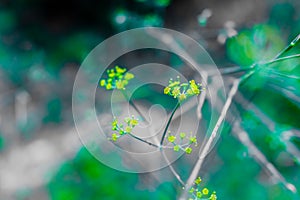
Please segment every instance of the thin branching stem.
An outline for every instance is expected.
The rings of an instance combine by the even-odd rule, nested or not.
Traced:
[[[265,170],[271,174],[273,178],[280,182],[289,190],[294,193],[296,193],[297,192],[296,187],[292,184],[286,181],[279,171],[275,168],[273,164],[269,162],[262,152],[253,144],[245,130],[243,130],[240,126],[240,121],[238,120],[234,123],[233,127],[233,131],[241,142],[241,143],[245,145],[250,153]]]
[[[293,59],[299,58],[300,56],[300,54],[296,54],[292,55],[279,58],[274,59],[270,61],[262,63],[259,64],[261,65],[268,65],[283,61]]]
[[[184,191],[182,194],[180,199],[184,199],[187,195],[189,190],[192,186],[194,181],[198,175],[199,172],[203,163],[204,159],[209,152],[214,141],[217,136],[217,133],[220,127],[226,116],[228,110],[236,93],[237,93],[239,86],[240,85],[250,77],[255,71],[254,69],[253,71],[249,72],[241,77],[241,78],[237,79],[234,81],[230,91],[229,92],[228,97],[223,107],[220,115],[214,127],[210,136],[202,149],[201,148],[198,157],[198,159],[186,183]]]
[[[162,150],[161,152],[165,161],[167,162],[167,165],[170,170],[175,177],[182,186],[184,186],[184,182],[182,180],[180,174],[179,176],[179,172],[178,174],[175,169],[172,165],[172,164],[169,160],[165,154],[166,153]],[[157,137],[154,137],[154,139],[155,139],[158,144],[159,142],[159,141]],[[167,148],[167,146],[162,146],[162,145],[159,147],[163,148]]]
[[[138,108],[135,104],[128,96],[125,92],[126,91],[122,91],[122,93],[131,106],[132,106],[145,121],[148,122],[146,118],[143,114]],[[135,139],[147,144],[154,147],[159,148],[159,146],[143,139],[139,137],[134,135],[135,134],[128,133],[129,135]]]
[[[165,128],[163,132],[162,139],[161,137],[160,145],[163,145],[164,140],[169,127],[173,117],[177,109],[178,109],[180,105],[179,101],[173,110],[169,118]]]
[[[192,186],[194,181],[198,175],[199,172],[203,163],[204,159],[209,152],[214,141],[217,136],[217,133],[221,124],[225,118],[228,110],[236,93],[237,93],[239,86],[243,82],[249,78],[252,74],[259,69],[255,68],[257,65],[256,63],[245,69],[254,69],[244,75],[240,78],[235,80],[229,93],[226,101],[222,109],[221,113],[213,130],[210,136],[204,146],[200,151],[197,162],[196,163],[186,183],[184,191],[179,199],[186,199],[189,190]],[[291,49],[299,41],[300,37],[299,34],[296,39],[285,49],[274,57],[271,61],[261,64],[267,65],[281,61],[296,58],[300,56],[300,55],[296,54],[297,55],[288,56],[280,58],[279,57]],[[274,167],[267,166],[269,170],[275,174],[285,185],[288,189],[295,192],[296,188],[291,184],[286,182],[283,177],[279,175]],[[223,72],[224,74],[228,73],[232,73],[240,70],[243,68],[233,68],[233,69]]]
[[[169,168],[172,173],[181,185],[183,186],[185,185],[183,181],[180,176],[173,167],[166,155],[164,151],[162,151],[162,154],[165,160],[166,161]]]
[[[165,154],[165,152],[163,151],[161,151],[164,158],[167,163],[168,167],[172,173],[178,181],[183,187],[184,183],[181,178],[180,176],[173,167],[172,165]],[[123,90],[122,92],[123,94],[130,104],[144,119],[144,120],[148,122],[144,115],[142,113],[135,104],[127,95]],[[159,147],[158,145],[157,145],[147,141],[134,135],[134,134],[129,133],[129,135],[135,139],[147,144],[154,147],[158,148],[162,148],[162,142]],[[178,103],[172,113],[169,119],[166,127],[164,133],[165,133],[169,126],[173,116],[179,106],[179,103]],[[162,141],[163,143],[163,140]]]
[[[159,148],[159,146],[150,142],[147,141],[139,137],[134,135],[135,134],[129,133],[128,132],[129,135],[135,139],[136,139],[151,146],[153,146],[157,148]]]
[[[294,47],[296,46],[296,45],[300,40],[300,34],[298,34],[290,44],[275,56],[273,60],[274,60],[280,57],[284,54],[286,53]]]
[[[245,110],[251,110],[254,114],[258,116],[262,123],[272,132],[276,131],[275,130],[275,122],[269,117],[265,114],[257,107],[252,103],[245,99],[241,93],[238,93],[236,96],[236,102],[240,104],[243,108]],[[282,133],[280,137],[286,144],[286,150],[289,154],[295,158],[298,163],[300,163],[300,152],[295,145],[291,142],[290,141],[290,137],[295,134],[291,131],[286,131]]]
[[[240,72],[246,72],[253,69],[254,68],[256,64],[253,64],[249,66],[244,67],[246,66],[241,67],[243,66],[235,66],[223,68],[220,68],[219,70],[222,76],[223,75],[227,75]]]
[[[232,100],[238,89],[239,84],[240,84],[242,79],[236,79],[234,82],[224,106],[219,117],[215,126],[209,138],[202,149],[201,148],[200,152],[198,156],[198,159],[186,183],[186,185],[183,193],[180,199],[184,199],[187,195],[189,190],[192,186],[196,177],[197,177],[203,163],[205,157],[209,152],[214,140],[215,140],[218,131],[222,123],[231,104]]]

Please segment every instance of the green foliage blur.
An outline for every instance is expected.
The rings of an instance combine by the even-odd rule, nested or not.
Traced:
[[[171,183],[163,183],[154,188],[149,189],[141,187],[138,174],[123,173],[110,168],[100,163],[83,147],[78,153],[75,158],[62,164],[58,172],[51,180],[48,186],[51,199],[56,200],[63,200],[67,199],[78,200],[103,199],[105,200],[122,199],[143,199],[147,200],[158,199],[166,200],[175,198],[176,192]]]
[[[278,170],[285,178],[289,182],[293,183],[299,191],[300,187],[300,182],[299,157],[295,156],[292,152],[288,150],[288,146],[293,146],[298,149],[300,148],[298,139],[288,138],[284,138],[284,134],[290,131],[294,131],[299,130],[300,112],[299,95],[300,83],[299,79],[300,75],[299,69],[300,65],[299,59],[291,59],[266,66],[262,66],[260,70],[249,79],[241,88],[242,95],[256,107],[264,116],[255,111],[249,106],[236,103],[238,110],[235,114],[241,116],[242,122],[242,126],[248,133],[252,141],[264,155]],[[299,192],[295,194],[285,188],[283,184],[278,183],[270,184],[264,181],[264,176],[268,175],[262,166],[257,163],[247,148],[237,141],[230,132],[224,131],[218,149],[218,156],[222,161],[222,165],[216,168],[211,178],[218,189],[220,199],[250,199],[294,200],[299,199]],[[292,5],[287,3],[281,4],[277,4],[272,7],[269,20],[265,23],[256,25],[249,29],[240,30],[237,36],[232,38],[227,41],[226,46],[227,54],[229,59],[246,69],[250,65],[270,60],[283,49],[300,33],[300,19],[295,17],[295,11]],[[282,56],[287,56],[299,53],[300,44],[293,49]],[[267,122],[264,122],[263,117],[269,118]],[[295,96],[289,94],[295,94]]]

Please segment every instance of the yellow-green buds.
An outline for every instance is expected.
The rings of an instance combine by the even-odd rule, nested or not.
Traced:
[[[217,196],[215,191],[210,194],[210,192],[208,188],[206,187],[203,188],[201,187],[202,179],[199,177],[198,176],[194,182],[194,186],[190,188],[189,192],[193,197],[194,200],[202,199],[205,200],[217,200]]]
[[[128,85],[129,81],[130,80],[134,78],[134,76],[132,73],[126,72],[126,68],[122,68],[118,66],[115,66],[115,68],[107,70],[107,79],[101,79],[99,84],[100,84],[101,87],[105,87],[108,91],[109,90],[115,89],[124,90],[126,85]]]
[[[171,135],[169,136],[168,137],[168,141],[172,143],[176,140],[176,137],[172,135]]]
[[[116,140],[122,136],[122,135],[131,134],[133,128],[137,125],[138,125],[138,120],[134,118],[134,116],[130,117],[126,117],[124,121],[125,121],[126,125],[124,129],[124,125],[120,123],[118,123],[118,121],[115,117],[111,124],[112,128],[113,131],[117,131],[117,133],[113,133],[111,138],[109,138],[113,141],[118,141]]]
[[[185,147],[185,151],[188,155],[189,154],[192,152],[192,148],[188,147],[186,149]]]
[[[181,102],[188,98],[188,97],[195,96],[199,95],[201,91],[201,84],[195,82],[195,80],[188,81],[190,82],[188,83],[180,83],[180,79],[178,76],[176,81],[175,81],[172,79],[170,79],[169,84],[168,86],[164,88],[164,94],[166,94],[175,98],[176,98]]]
[[[207,188],[204,188],[202,191],[202,192],[204,195],[208,195],[209,191]]]
[[[217,200],[217,196],[215,191],[210,195],[209,200]]]
[[[180,132],[179,135],[178,140],[176,136],[171,134],[171,132],[169,132],[169,134],[167,138],[168,141],[174,145],[173,148],[174,151],[177,152],[181,150],[187,154],[191,154],[193,149],[189,146],[188,145],[194,144],[195,146],[197,145],[197,141],[196,136],[191,136],[188,138],[186,133],[184,132]]]
[[[203,180],[199,177],[196,177],[198,178],[194,181],[196,185],[199,185],[202,181]]]

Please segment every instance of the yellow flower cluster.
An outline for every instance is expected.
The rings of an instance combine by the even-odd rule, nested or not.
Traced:
[[[115,66],[115,68],[107,70],[107,79],[101,79],[100,81],[100,85],[101,87],[105,87],[108,91],[109,90],[115,89],[124,90],[126,85],[128,85],[128,81],[134,78],[134,76],[132,73],[126,72],[126,68],[122,68],[118,66]]]
[[[180,144],[177,144],[176,139],[177,139],[176,136],[172,135],[169,132],[169,135],[167,139],[168,141],[174,145],[173,150],[177,152],[180,150],[181,150],[188,154],[192,153],[192,148],[188,146],[186,147],[184,147],[183,143],[182,145],[182,141],[186,138],[186,133],[182,132],[179,134],[180,138]],[[189,140],[189,145],[193,144],[197,145],[197,140],[195,136],[191,136],[187,139]]]
[[[208,188],[204,187],[205,188],[201,189],[200,184],[202,181],[203,180],[199,177],[197,177],[197,178],[194,182],[195,186],[191,188],[189,192],[193,197],[194,198],[189,198],[189,200],[195,200],[199,199],[208,200],[217,200],[217,196],[215,191],[213,192],[209,195],[210,192]]]
[[[177,77],[177,80],[170,79],[169,81],[169,85],[168,86],[164,88],[164,94],[166,94],[178,99],[180,102],[188,98],[188,97],[195,96],[199,95],[201,91],[201,84],[195,82],[195,80],[191,80],[187,83],[180,83],[180,79],[181,78]]]
[[[112,129],[113,131],[117,131],[117,133],[113,133],[112,136],[111,140],[113,141],[117,141],[117,139],[126,134],[130,134],[133,128],[137,125],[138,125],[138,120],[134,118],[134,116],[130,117],[128,117],[124,120],[126,124],[125,127],[123,124],[119,124],[117,119],[115,117],[114,119],[111,125],[112,125]]]

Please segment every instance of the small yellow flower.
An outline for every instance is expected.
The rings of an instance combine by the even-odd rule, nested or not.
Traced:
[[[169,87],[172,87],[170,88],[180,85],[180,82],[178,81],[173,81],[175,82],[171,82],[169,85]]]
[[[189,154],[192,152],[192,148],[188,147],[185,149],[185,151],[188,155]]]
[[[113,70],[107,75],[111,78],[115,77],[116,73],[115,75],[114,70]]]
[[[172,90],[171,89],[170,87],[165,87],[164,90],[164,94],[170,94],[168,93]]]
[[[180,138],[183,139],[185,138],[186,134],[187,133],[181,132],[180,134]]]
[[[180,148],[178,145],[175,145],[173,149],[174,151],[178,152]]]
[[[169,136],[168,137],[168,141],[172,143],[176,140],[176,137],[172,135],[171,135]]]
[[[192,80],[188,83],[190,83],[190,89],[191,89],[193,94],[196,95],[198,95],[200,92],[199,87],[195,82],[195,80]]]
[[[209,200],[217,200],[217,197],[216,192],[214,192],[210,195]]]
[[[124,84],[123,86],[122,81],[116,81],[116,88],[119,89],[124,89]]]
[[[183,93],[179,95],[179,100],[182,101],[186,99],[186,95]]]
[[[175,87],[172,92],[172,96],[175,98],[177,98],[177,97],[180,93],[180,87]]]
[[[117,141],[118,137],[117,134],[113,133],[112,136],[111,140],[112,138],[112,141]]]
[[[107,83],[106,82],[105,80],[101,80],[100,82],[100,86],[104,87],[103,86]]]
[[[199,185],[202,181],[203,180],[199,177],[195,180],[195,184]]]
[[[136,119],[131,119],[130,124],[133,128],[134,127],[137,125],[138,125],[138,120]]]
[[[124,77],[125,80],[130,80],[134,78],[134,75],[131,73],[127,72]]]
[[[106,86],[107,91],[108,90],[112,89],[112,84],[110,83],[109,82]]]
[[[188,191],[191,193],[193,193],[195,190],[193,187]]]
[[[189,88],[186,92],[186,94],[192,96],[193,95],[193,91],[190,89]]]
[[[192,136],[191,138],[190,136],[190,143],[197,143],[197,141],[196,136]]]
[[[132,130],[132,128],[128,126],[125,128],[125,132],[128,133],[130,133]]]
[[[115,67],[117,73],[120,74],[121,74],[125,73],[126,69],[124,68],[122,68],[118,66]]]
[[[204,195],[208,195],[209,191],[207,188],[204,188],[202,191],[202,192]]]
[[[202,194],[199,190],[196,194],[197,198],[201,198],[202,196]]]

